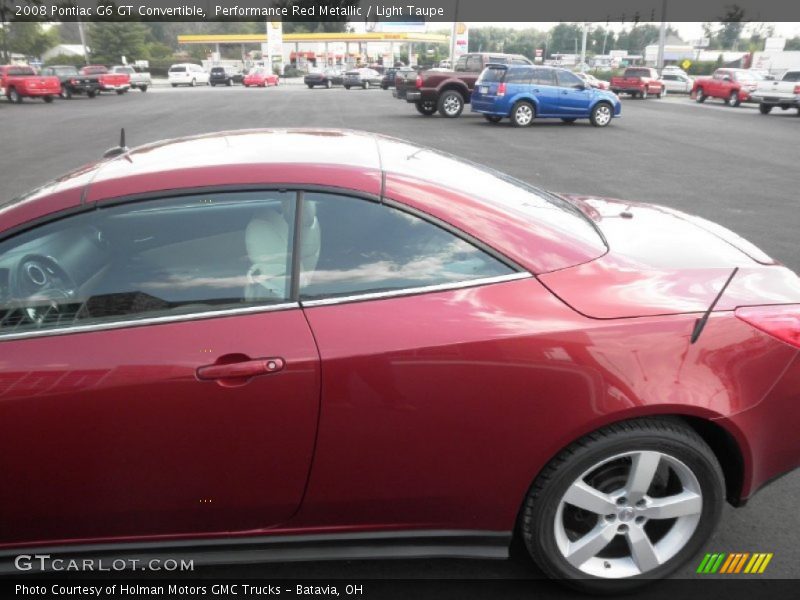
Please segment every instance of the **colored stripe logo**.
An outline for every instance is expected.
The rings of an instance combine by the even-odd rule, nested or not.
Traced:
[[[696,571],[699,574],[760,574],[764,573],[773,556],[773,553],[706,553]]]

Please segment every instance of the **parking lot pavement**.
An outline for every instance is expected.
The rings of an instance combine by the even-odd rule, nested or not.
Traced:
[[[567,126],[559,121],[538,121],[529,129],[516,129],[505,123],[493,125],[470,113],[457,120],[419,116],[411,105],[393,99],[390,92],[380,90],[308,89],[302,86],[252,89],[238,88],[155,88],[149,92],[45,103],[29,100],[18,106],[0,100],[0,180],[4,199],[24,192],[64,172],[99,158],[104,150],[118,142],[120,127],[125,127],[130,146],[166,138],[221,130],[263,127],[337,127],[363,129],[403,138],[487,164],[539,186],[558,191],[601,195],[662,204],[710,218],[737,231],[795,270],[800,270],[800,246],[798,242],[797,140],[800,122],[794,110],[763,116],[750,106],[732,108],[711,100],[700,106],[684,96],[644,100],[623,99],[623,117],[603,130],[582,122]],[[746,508],[725,511],[721,528],[709,544],[708,551],[775,553],[765,576],[796,578],[800,555],[796,540],[800,524],[795,500],[800,496],[800,473],[783,478],[755,497]],[[521,562],[439,561],[368,562],[223,568],[224,573],[237,576],[370,578],[375,577],[526,577],[537,573]],[[692,575],[694,566],[688,564],[681,574]]]

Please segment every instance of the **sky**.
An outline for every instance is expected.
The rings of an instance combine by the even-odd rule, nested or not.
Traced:
[[[511,22],[483,23],[475,22],[470,24],[471,28],[491,26],[521,29],[532,27],[546,31],[559,23],[553,22]],[[703,33],[701,22],[673,22],[668,24],[678,31],[681,38],[685,41],[700,39]],[[800,35],[800,22],[778,22],[769,24],[775,27],[775,35],[790,38]],[[631,23],[625,24],[613,22],[609,24],[609,28],[615,31],[630,27]],[[750,31],[748,30],[758,23],[749,23],[744,32]],[[605,26],[605,23],[594,23],[593,25]]]

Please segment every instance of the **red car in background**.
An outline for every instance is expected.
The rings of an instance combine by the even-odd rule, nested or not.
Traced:
[[[724,100],[726,104],[736,107],[743,102],[758,102],[751,98],[751,94],[756,91],[759,82],[764,79],[760,73],[745,69],[725,68],[716,70],[711,77],[699,77],[695,80],[691,94],[699,104],[710,98],[716,98]]]
[[[48,103],[61,93],[61,84],[58,77],[37,75],[36,71],[31,67],[18,65],[1,65],[0,70],[0,96],[6,96],[11,103],[21,103],[25,97],[34,98],[41,98]]]
[[[79,70],[82,75],[96,76],[99,86],[99,91],[111,91],[115,92],[119,95],[126,93],[130,88],[130,76],[126,73],[117,73],[113,72],[107,67],[103,65],[88,65]]]
[[[250,71],[243,79],[243,85],[246,87],[258,87],[277,86],[279,83],[279,77],[267,68],[257,68]]]
[[[153,143],[83,168],[0,207],[0,570],[13,571],[14,557],[27,552],[72,557],[163,556],[170,548],[199,565],[205,562],[293,558],[445,556],[504,558],[516,536],[546,573],[596,591],[609,579],[630,587],[671,573],[702,548],[720,518],[724,500],[739,506],[768,482],[800,464],[800,278],[743,239],[716,224],[664,207],[600,198],[552,194],[475,164],[395,139],[342,130],[250,130]]]

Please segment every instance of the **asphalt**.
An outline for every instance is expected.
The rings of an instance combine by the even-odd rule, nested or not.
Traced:
[[[49,105],[33,100],[16,106],[0,100],[0,199],[7,199],[100,157],[103,151],[118,142],[120,127],[125,127],[129,146],[166,138],[230,129],[291,126],[356,128],[396,136],[482,162],[547,189],[663,204],[715,220],[739,233],[794,270],[800,271],[797,146],[800,118],[794,110],[761,116],[753,105],[732,108],[714,100],[700,106],[685,97],[672,96],[661,100],[623,100],[622,117],[603,130],[583,122],[567,125],[557,121],[541,121],[526,129],[516,129],[505,123],[494,125],[468,112],[458,120],[419,116],[412,106],[392,98],[390,92],[378,90],[313,89],[288,85],[265,89],[223,88],[152,88],[149,92],[58,101]],[[726,508],[719,530],[706,547],[709,552],[774,552],[774,557],[763,577],[796,578],[800,555],[800,516],[796,500],[800,495],[800,473],[792,473],[763,490],[743,509]],[[292,563],[264,566],[215,567],[206,571],[209,575],[302,578],[529,578],[539,574],[527,561],[432,560],[428,561],[354,561],[343,563]],[[678,576],[693,577],[695,565],[689,564]]]

